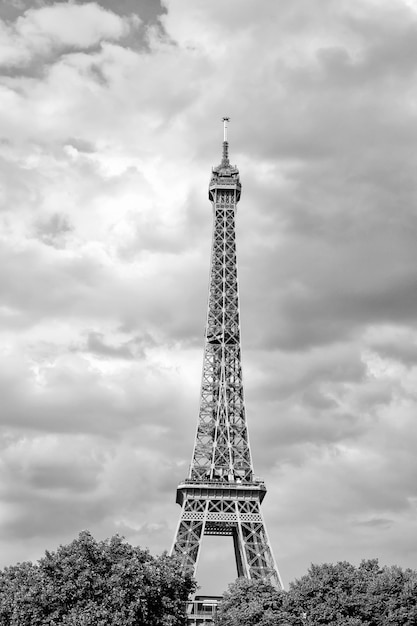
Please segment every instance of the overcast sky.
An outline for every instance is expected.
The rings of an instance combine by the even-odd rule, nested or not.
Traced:
[[[207,190],[211,167],[221,161],[222,115],[230,115],[230,158],[239,168],[243,186],[237,221],[244,382],[255,473],[265,479],[268,490],[263,509],[275,556],[285,584],[305,573],[310,563],[378,557],[381,563],[417,568],[417,0],[162,0],[102,0],[95,2],[0,0],[0,158],[1,194],[0,217],[0,401],[1,405],[0,508],[0,567],[39,556],[89,529],[99,540],[117,533],[157,554],[170,548],[181,509],[175,504],[176,485],[187,475],[198,413],[212,222]],[[200,582],[216,571],[216,592],[235,576],[230,548],[209,543],[203,551]]]

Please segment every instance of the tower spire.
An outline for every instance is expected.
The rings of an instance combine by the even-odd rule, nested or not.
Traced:
[[[182,510],[172,551],[179,556],[183,571],[195,574],[203,535],[228,535],[233,537],[236,565],[238,576],[269,581],[278,588],[283,587],[273,556],[260,507],[266,493],[264,482],[254,478],[245,409],[241,362],[240,321],[235,230],[236,208],[242,192],[238,169],[230,165],[228,157],[227,124],[230,119],[225,117],[224,122],[223,158],[220,165],[213,168],[209,188],[209,198],[212,202],[214,218],[208,305],[199,416],[189,476],[177,487],[177,501]]]
[[[224,137],[223,140],[223,147],[222,162],[222,166],[225,167],[229,166],[228,149],[228,123],[231,119],[228,117],[224,117],[222,118],[223,124]]]

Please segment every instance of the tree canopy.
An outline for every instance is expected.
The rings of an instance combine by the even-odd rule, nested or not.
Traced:
[[[0,625],[5,626],[176,626],[184,625],[185,603],[195,584],[191,577],[181,575],[176,559],[165,554],[158,557],[151,556],[148,550],[132,546],[117,535],[108,540],[97,542],[89,532],[84,531],[69,545],[61,546],[54,552],[46,552],[44,557],[35,564],[28,562],[5,568],[0,574]]]
[[[288,594],[277,590],[271,584],[261,580],[251,581],[240,577],[236,582],[229,586],[229,590],[225,593],[219,607],[218,624],[221,626],[302,626],[303,622],[300,615],[291,610]]]
[[[417,626],[417,572],[410,569],[403,569],[396,566],[380,567],[377,560],[364,560],[357,568],[346,561],[333,564],[312,565],[307,574],[291,584],[288,592],[278,591],[263,581],[249,581],[245,579],[238,579],[224,595],[219,608],[219,626],[299,626],[303,624],[310,626],[330,625],[337,626]]]
[[[181,626],[185,624],[185,602],[195,589],[195,581],[189,576],[183,576],[176,558],[163,555],[155,558],[146,550],[132,546],[117,535],[104,541],[97,542],[89,532],[84,531],[72,543],[60,547],[54,552],[47,552],[37,563],[25,562],[0,570],[0,626]],[[306,575],[291,583],[288,591],[279,591],[263,580],[250,581],[242,578],[230,585],[219,606],[218,626],[417,626],[417,571],[394,566],[381,568],[377,560],[365,560],[357,567],[347,562],[332,564],[312,565]]]
[[[291,584],[289,592],[295,606],[306,613],[310,624],[328,624],[352,626],[386,626],[390,625],[401,626],[417,626],[417,571],[394,566],[379,567],[378,560],[373,560],[363,560],[357,568],[346,561],[335,564],[312,565],[308,573],[300,579]]]

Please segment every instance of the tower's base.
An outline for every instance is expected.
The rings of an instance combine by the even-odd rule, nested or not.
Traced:
[[[253,580],[260,579],[267,581],[277,588],[283,588],[273,557],[260,507],[266,491],[263,481],[230,481],[210,480],[200,481],[187,479],[177,488],[177,502],[183,507],[172,552],[180,557],[182,571],[195,576],[202,539],[204,535],[231,536],[233,539],[236,563],[238,576]]]

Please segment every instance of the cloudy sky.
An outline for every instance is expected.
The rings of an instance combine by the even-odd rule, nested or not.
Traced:
[[[237,224],[244,376],[248,418],[256,473],[265,479],[269,491],[262,508],[284,584],[305,573],[310,563],[378,557],[383,564],[417,567],[417,6],[416,0],[210,0],[100,0],[93,2],[2,0],[0,4],[0,177],[0,416],[0,566],[38,557],[88,528],[99,540],[117,533],[157,554],[171,546],[180,510],[175,503],[175,488],[188,472],[198,411],[212,221],[207,189],[211,168],[221,160],[222,115],[230,115],[230,160],[239,166],[243,188]],[[206,541],[199,577],[205,591],[221,591],[235,575],[230,546]],[[216,570],[216,586],[203,586]]]

